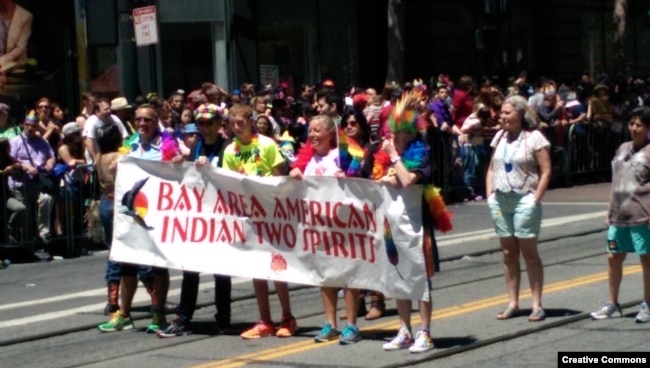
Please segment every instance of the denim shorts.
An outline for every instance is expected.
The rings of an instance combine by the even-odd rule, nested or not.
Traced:
[[[611,253],[630,253],[634,252],[640,256],[650,254],[650,229],[648,224],[641,224],[643,225],[631,226],[617,226],[611,225],[608,230],[607,239],[607,251]]]
[[[540,232],[542,216],[542,210],[541,203],[535,201],[534,193],[520,194],[512,192],[505,193],[497,191],[487,198],[487,202],[490,210],[491,217],[494,223],[495,233],[499,237],[533,238],[538,236]]]

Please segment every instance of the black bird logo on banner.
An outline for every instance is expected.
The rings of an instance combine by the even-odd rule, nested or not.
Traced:
[[[131,190],[127,191],[124,195],[122,199],[122,204],[123,208],[121,212],[129,216],[133,217],[135,222],[147,230],[153,230],[154,228],[147,225],[145,221],[139,214],[135,209],[135,203],[136,197],[147,181],[148,177],[147,178],[137,181],[134,185]]]

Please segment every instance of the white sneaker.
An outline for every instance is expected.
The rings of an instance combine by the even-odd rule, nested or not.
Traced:
[[[650,322],[650,309],[647,303],[645,301],[641,303],[638,314],[636,315],[635,320],[636,323],[643,323]]]
[[[411,332],[405,327],[401,327],[397,335],[389,342],[383,344],[383,349],[386,351],[391,351],[408,348],[412,344],[413,340]]]
[[[412,346],[410,346],[409,351],[412,353],[420,353],[428,351],[434,348],[433,342],[429,332],[426,330],[421,330],[417,332],[415,340]]]

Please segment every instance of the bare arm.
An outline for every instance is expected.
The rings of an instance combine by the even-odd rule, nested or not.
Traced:
[[[95,146],[94,141],[92,138],[85,138],[84,141],[84,145],[86,149],[92,158],[95,163],[97,162],[97,158],[98,154],[95,150]]]
[[[66,163],[70,168],[74,168],[78,165],[83,164],[86,162],[83,160],[77,159],[73,157],[72,156],[69,151],[68,147],[66,145],[62,145],[58,150],[58,154],[61,160],[62,161]]]
[[[494,176],[493,169],[494,153],[493,153],[490,161],[486,175],[486,180],[485,184],[486,190],[486,196],[490,196],[494,191],[493,184],[493,174]]]
[[[549,148],[544,148],[535,152],[535,156],[538,166],[539,166],[540,176],[539,182],[535,194],[535,201],[541,201],[549,185],[551,177],[551,162],[550,157]]]

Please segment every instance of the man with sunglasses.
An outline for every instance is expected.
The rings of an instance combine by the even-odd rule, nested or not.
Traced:
[[[222,158],[224,150],[231,141],[220,133],[223,123],[223,118],[217,105],[208,103],[200,105],[194,112],[194,118],[201,134],[201,138],[190,154],[189,161],[194,161],[197,166],[210,165],[216,167],[222,167]],[[191,333],[189,326],[196,308],[200,278],[198,272],[184,271],[181,289],[180,302],[176,310],[176,318],[164,329],[160,330],[157,334],[159,338],[167,338],[186,335]],[[218,332],[222,333],[230,327],[231,307],[231,276],[214,275],[215,283],[215,290],[214,299],[217,312],[215,316]]]
[[[124,139],[128,138],[128,133],[122,121],[115,115],[111,114],[111,105],[109,99],[101,98],[96,102],[94,115],[90,116],[85,122],[82,136],[84,137],[84,144],[88,154],[87,160],[88,159],[93,162],[96,162],[99,150],[96,140],[97,131],[105,124],[112,122],[116,124]]]

